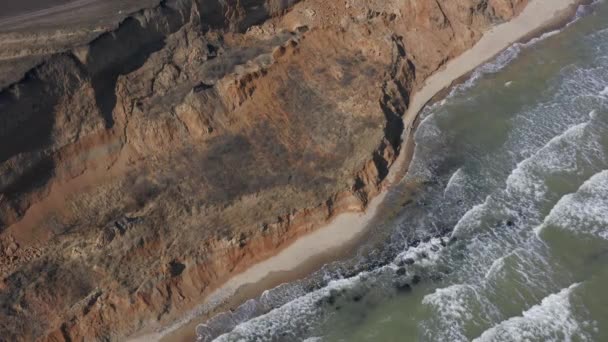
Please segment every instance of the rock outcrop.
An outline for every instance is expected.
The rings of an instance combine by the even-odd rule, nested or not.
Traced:
[[[60,341],[121,340],[146,328],[169,323],[194,307],[231,275],[271,255],[297,237],[325,223],[338,212],[363,210],[368,200],[378,193],[399,150],[403,116],[411,93],[433,72],[476,42],[490,25],[513,17],[525,6],[526,0],[304,0],[300,2],[272,0],[237,1],[167,0],[121,17],[120,23],[78,28],[77,34],[65,35],[70,29],[0,32],[0,214],[0,340],[15,341],[45,340]]]

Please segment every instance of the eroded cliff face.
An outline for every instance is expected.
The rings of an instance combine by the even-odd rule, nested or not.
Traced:
[[[120,340],[145,328],[169,323],[200,303],[208,293],[236,272],[271,255],[297,237],[325,223],[338,212],[360,210],[379,190],[399,151],[402,121],[411,94],[431,73],[475,43],[490,25],[513,17],[525,6],[526,0],[445,0],[247,1],[167,1],[128,16],[119,24],[94,30],[81,29],[77,35],[60,38],[48,32],[12,32],[0,34],[4,50],[0,63],[0,340]],[[53,37],[44,45],[45,33]]]

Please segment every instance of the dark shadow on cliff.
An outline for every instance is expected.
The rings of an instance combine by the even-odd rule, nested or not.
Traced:
[[[50,141],[50,134],[53,128],[55,121],[53,109],[61,95],[54,92],[49,92],[50,88],[54,87],[53,80],[49,81],[42,75],[44,66],[29,72],[21,82],[0,93],[0,164],[16,155],[30,152],[48,145]]]
[[[91,43],[89,55],[87,62],[87,68],[92,75],[92,82],[95,93],[95,98],[104,120],[107,129],[114,126],[113,111],[117,101],[115,90],[116,84],[119,76],[125,75],[138,69],[147,61],[151,54],[162,49],[165,45],[164,36],[161,32],[145,27],[136,19],[130,18],[122,23],[118,30],[103,35]]]

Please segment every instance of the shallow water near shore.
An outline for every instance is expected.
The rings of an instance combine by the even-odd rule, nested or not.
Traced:
[[[559,32],[525,44],[517,44],[474,72],[469,80],[458,86],[442,101],[426,108],[415,136],[416,150],[407,177],[387,195],[386,223],[372,229],[373,242],[362,247],[357,258],[328,265],[305,280],[280,286],[197,328],[199,341],[208,341],[225,332],[217,341],[608,341],[608,293],[603,289],[608,280],[608,19],[608,3],[599,2],[582,10],[579,19]]]

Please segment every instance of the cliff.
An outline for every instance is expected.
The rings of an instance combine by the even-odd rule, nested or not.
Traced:
[[[525,6],[527,0],[351,0],[331,2],[321,0],[285,1],[273,0],[231,1],[166,0],[92,25],[85,20],[65,22],[62,27],[20,28],[0,32],[0,224],[0,341],[50,340],[54,341],[121,340],[147,327],[168,324],[199,304],[209,292],[235,273],[272,254],[342,211],[364,210],[368,200],[379,192],[399,149],[404,127],[401,118],[407,107],[410,94],[433,72],[475,43],[490,25],[513,17]]]

